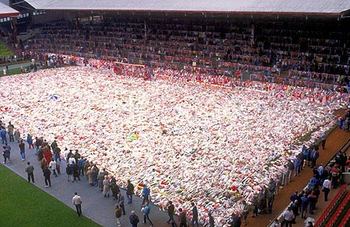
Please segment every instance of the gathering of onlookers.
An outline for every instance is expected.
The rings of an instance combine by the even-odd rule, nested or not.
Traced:
[[[27,134],[27,139],[28,147],[30,152],[34,152],[36,156],[44,178],[45,188],[52,188],[54,181],[51,176],[59,177],[62,174],[61,169],[62,161],[66,161],[66,167],[67,181],[72,183],[80,181],[82,177],[86,177],[89,185],[98,189],[102,194],[106,198],[112,197],[115,202],[115,207],[114,212],[117,226],[121,226],[121,218],[125,215],[127,215],[125,207],[125,198],[114,176],[111,176],[105,168],[100,169],[97,165],[83,157],[79,154],[78,150],[72,150],[64,149],[66,155],[62,154],[56,139],[50,144],[43,138],[37,137],[33,140],[31,135]],[[194,202],[192,202],[192,211],[187,211],[181,208],[178,209],[179,218],[175,218],[176,212],[176,208],[170,200],[166,207],[169,218],[167,223],[172,226],[200,226],[198,210]],[[145,183],[141,190],[140,195],[142,199],[141,212],[143,216],[142,220],[143,224],[149,224],[153,226],[151,215],[151,192]],[[10,134],[5,130],[5,136],[3,149],[4,161],[5,165],[9,160],[11,148],[7,140],[12,143],[19,143],[20,157],[22,161],[27,160],[23,153],[25,146],[23,139],[14,137],[10,139]],[[35,167],[28,161],[24,170],[27,175],[27,182],[35,184],[34,175]],[[80,195],[76,192],[72,199],[72,203],[75,207],[78,216],[82,216],[82,200]],[[127,204],[133,204],[132,198],[135,193],[135,186],[128,180],[125,192],[127,199]],[[140,220],[135,211],[131,211],[129,218],[129,223],[133,226],[138,226]],[[214,226],[214,217],[210,214],[210,227]],[[3,122],[0,122],[1,130],[3,129]],[[191,220],[186,216],[191,213]],[[10,122],[9,124],[11,128],[14,127]]]

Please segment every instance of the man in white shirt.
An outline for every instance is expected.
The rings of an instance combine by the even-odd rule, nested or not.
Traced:
[[[324,192],[324,198],[326,202],[328,199],[328,195],[330,191],[331,186],[331,182],[328,178],[324,180],[323,185],[322,191]]]
[[[72,201],[73,205],[75,205],[78,216],[80,217],[82,214],[81,206],[82,202],[81,198],[77,193],[76,191],[75,194],[73,198],[72,197]]]
[[[70,157],[68,160],[68,164],[70,165],[74,165],[76,162],[74,157]]]
[[[286,227],[291,227],[294,219],[295,217],[291,208],[289,206],[288,209],[284,211],[282,215],[284,219],[284,221],[286,225]]]
[[[57,177],[56,168],[57,164],[56,166],[56,162],[53,158],[49,164],[49,168],[52,170],[53,174],[53,176],[54,174],[56,178]]]

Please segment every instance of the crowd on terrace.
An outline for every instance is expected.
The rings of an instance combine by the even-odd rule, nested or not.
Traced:
[[[121,18],[104,18],[96,21],[74,22],[61,21],[40,26],[41,33],[23,45],[25,52],[53,53],[75,55],[91,58],[107,59],[116,61],[150,65],[155,67],[180,68],[187,66],[194,66],[213,70],[217,74],[226,74],[231,75],[238,71],[259,72],[265,76],[278,75],[287,75],[291,84],[303,80],[331,84],[339,84],[348,85],[350,54],[349,32],[342,23],[328,22],[321,26],[317,26],[311,22],[289,22],[277,21],[257,23],[240,21],[209,20],[205,22],[198,20],[163,19]]]

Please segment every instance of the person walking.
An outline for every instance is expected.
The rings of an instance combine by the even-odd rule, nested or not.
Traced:
[[[116,203],[115,210],[116,223],[118,227],[121,226],[120,219],[122,215],[122,211],[121,207],[117,204]]]
[[[127,182],[127,186],[126,193],[128,201],[128,204],[131,204],[132,202],[132,197],[134,193],[134,186],[129,179]]]
[[[73,197],[72,200],[72,204],[76,207],[76,211],[79,217],[82,215],[82,210],[81,206],[82,202],[81,197],[77,194],[79,193],[75,192]]]
[[[132,227],[137,227],[137,226],[139,222],[139,217],[136,215],[134,209],[133,211],[132,209],[131,214],[129,217],[130,225],[131,223]]]
[[[119,192],[117,198],[117,202],[122,210],[123,215],[124,215],[126,214],[125,209],[125,202],[124,204],[125,200],[124,197],[121,192]]]
[[[169,219],[167,222],[167,223],[171,223],[175,221],[174,219],[175,209],[174,205],[173,205],[172,201],[169,201],[168,204],[167,208]]]
[[[192,207],[192,222],[191,220],[192,227],[196,224],[197,227],[199,226],[198,219],[199,219],[198,216],[198,210],[195,204],[193,202],[191,203]]]
[[[146,223],[147,219],[150,223],[152,227],[153,225],[153,224],[149,217],[150,211],[150,207],[148,201],[147,204],[146,202],[141,210],[143,214],[144,221],[143,222],[145,225],[147,222]]]
[[[49,167],[53,173],[53,174],[56,178],[58,176],[56,171],[57,167],[57,164],[55,160],[53,158],[49,164]]]
[[[19,146],[21,159],[23,162],[25,159],[25,144],[23,140],[20,140]]]
[[[322,188],[323,186],[322,190],[324,193],[324,197],[325,201],[328,201],[328,195],[330,191],[331,187],[331,180],[330,182],[329,178],[326,178],[323,183]]]
[[[34,177],[34,167],[29,163],[31,162],[27,162],[27,166],[25,170],[26,174],[27,173],[28,182],[29,184],[31,180],[33,184],[34,182],[35,184]]]
[[[51,172],[49,169],[50,168],[45,168],[43,171],[43,173],[45,181],[45,187],[48,188],[46,187],[51,187],[51,178],[50,180]]]

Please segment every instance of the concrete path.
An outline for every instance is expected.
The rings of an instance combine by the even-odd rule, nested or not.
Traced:
[[[4,165],[23,178],[27,179],[27,176],[25,172],[25,168],[29,160],[35,168],[34,173],[35,185],[64,203],[73,209],[75,209],[72,205],[71,200],[75,192],[78,192],[81,196],[83,202],[82,207],[83,215],[93,220],[100,225],[107,227],[113,227],[117,226],[114,211],[115,201],[111,198],[105,198],[97,188],[98,187],[89,186],[86,177],[81,177],[81,181],[73,183],[67,181],[67,176],[65,172],[66,163],[62,160],[61,167],[63,173],[57,177],[51,176],[52,188],[44,188],[44,178],[39,163],[35,154],[34,150],[28,150],[28,147],[26,143],[26,160],[21,162],[18,144],[17,142],[10,143],[11,148],[11,163]],[[125,190],[122,190],[125,200],[126,215],[121,218],[121,226],[126,227],[131,226],[129,222],[129,217],[131,210],[135,210],[140,220],[139,227],[150,226],[150,224],[143,224],[143,216],[141,213],[141,204],[142,200],[138,197],[133,197],[133,204],[127,204],[127,198],[126,200]],[[167,219],[167,214],[152,204],[151,209],[150,218],[152,221],[154,227],[164,227],[171,226],[166,223]],[[3,163],[2,158],[0,163]],[[0,149],[2,152],[2,146]]]

